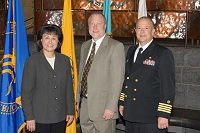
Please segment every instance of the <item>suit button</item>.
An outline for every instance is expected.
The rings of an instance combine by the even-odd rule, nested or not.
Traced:
[[[134,101],[136,101],[136,98],[133,98]]]
[[[135,79],[135,82],[138,82],[138,79]]]
[[[55,98],[56,101],[58,98]]]
[[[128,88],[128,86],[125,86],[125,88]]]
[[[135,93],[137,90],[135,87],[134,89]]]
[[[57,110],[59,109],[55,109],[55,112],[59,111]]]
[[[58,88],[56,87],[55,85],[54,89]]]
[[[167,103],[170,104],[170,100],[167,100]]]
[[[130,79],[128,76],[127,79]]]
[[[56,75],[52,76],[55,78],[56,78]]]

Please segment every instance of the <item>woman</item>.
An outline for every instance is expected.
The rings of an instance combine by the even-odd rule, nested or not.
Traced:
[[[37,42],[41,49],[38,53],[36,53],[26,60],[24,68],[22,84],[22,106],[27,124],[27,128],[28,132],[39,133],[65,133],[66,125],[72,124],[74,113],[74,95],[72,87],[72,79],[70,62],[68,57],[55,51],[55,49],[60,47],[63,37],[61,29],[57,26],[52,24],[49,24],[42,26],[37,36],[38,41]]]

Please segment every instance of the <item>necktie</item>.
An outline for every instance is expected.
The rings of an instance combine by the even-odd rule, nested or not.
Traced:
[[[92,62],[94,58],[95,52],[95,48],[96,44],[94,41],[91,52],[87,61],[84,68],[81,82],[81,96],[86,97],[88,96],[86,96],[87,94],[87,79],[88,73],[91,67]]]
[[[135,62],[136,62],[137,58],[141,55],[141,53],[143,50],[143,48],[139,48],[139,50],[137,54]]]

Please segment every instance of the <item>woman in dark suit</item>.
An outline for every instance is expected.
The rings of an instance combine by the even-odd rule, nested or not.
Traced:
[[[60,27],[50,24],[42,26],[37,36],[38,41],[37,42],[41,49],[38,53],[36,53],[26,60],[25,66],[24,68],[21,92],[22,92],[22,106],[24,113],[26,121],[27,127],[28,132],[41,133],[65,133],[66,125],[70,125],[74,118],[74,95],[72,87],[72,79],[70,62],[68,57],[55,51],[55,49],[60,47],[62,40],[63,36]]]

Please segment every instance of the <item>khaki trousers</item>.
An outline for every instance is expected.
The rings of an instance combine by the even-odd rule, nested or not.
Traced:
[[[91,121],[88,115],[87,100],[86,98],[82,98],[81,106],[80,111],[80,122],[82,133],[115,133],[116,120],[114,119],[113,121],[113,119],[105,121]]]

